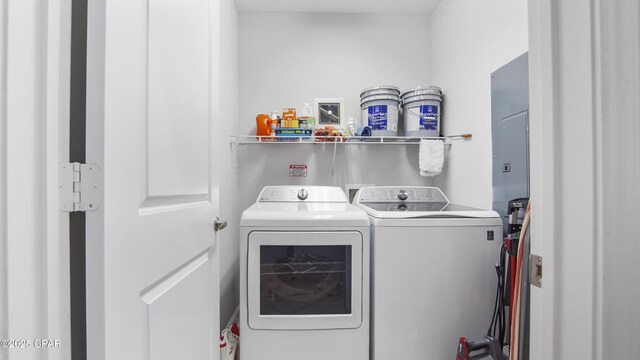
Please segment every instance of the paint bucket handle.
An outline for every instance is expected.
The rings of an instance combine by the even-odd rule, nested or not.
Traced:
[[[418,116],[418,118],[422,118],[422,114],[418,112],[418,113],[415,112],[411,109],[413,108],[406,107],[405,110],[406,110],[410,113],[414,115]]]

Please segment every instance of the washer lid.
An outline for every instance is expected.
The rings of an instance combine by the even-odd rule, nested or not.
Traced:
[[[451,203],[439,188],[432,187],[364,187],[359,190],[354,199],[354,204],[364,210],[371,216],[376,218],[397,219],[424,218],[489,218],[500,217],[495,211],[489,211]]]

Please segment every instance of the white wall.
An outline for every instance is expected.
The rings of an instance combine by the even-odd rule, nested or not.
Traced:
[[[449,198],[453,201],[483,208],[492,208],[491,86],[490,81],[491,73],[528,50],[528,31],[527,0],[489,0],[485,1],[447,0],[442,2],[431,15],[431,30],[429,44],[431,51],[431,71],[433,83],[442,87],[445,94],[443,114],[443,134],[448,135],[472,132],[474,140],[456,143],[452,148],[447,168],[442,176]]]
[[[7,2],[5,1],[0,4],[0,339],[6,339],[8,336],[7,331],[8,319],[7,296],[8,298],[7,277],[7,226],[7,207],[6,203],[7,195],[7,189],[6,185],[7,179],[6,169],[7,163],[7,136],[6,97],[6,78],[7,74],[6,63],[7,50],[6,37],[6,24],[8,20],[7,11]],[[7,359],[6,349],[0,349],[0,359],[5,360]]]
[[[239,22],[240,105],[239,134],[255,134],[255,115],[292,106],[302,110],[304,102],[312,103],[316,97],[340,97],[345,99],[346,116],[360,112],[359,94],[362,89],[373,85],[390,84],[405,89],[430,82],[429,15],[405,14],[263,13],[241,12]],[[271,145],[233,145],[234,162],[237,166],[237,193],[241,210],[253,203],[263,186],[285,184],[307,184],[343,186],[347,184],[403,185],[429,185],[435,181],[419,176],[417,146],[377,145],[373,146],[343,145],[337,147],[334,172],[332,176],[333,145]],[[308,178],[292,178],[287,175],[290,164],[304,164],[308,166]]]
[[[384,84],[396,85],[403,89],[430,82],[429,17],[425,15],[379,14],[262,13],[240,13],[240,134],[255,134],[255,115],[275,110],[280,111],[285,107],[296,107],[300,112],[305,102],[313,103],[314,98],[329,97],[345,98],[345,115],[360,111],[359,92],[366,87]]]
[[[10,35],[15,31],[23,35],[9,37],[6,52],[8,69],[7,74],[6,112],[7,150],[7,200],[6,228],[7,246],[8,336],[28,339],[45,335],[46,314],[43,305],[39,300],[46,296],[44,283],[46,251],[45,217],[46,195],[45,183],[40,179],[45,179],[45,134],[42,130],[45,124],[45,68],[46,54],[45,29],[40,23],[46,18],[46,12],[39,8],[34,0],[21,3],[8,2],[9,23],[7,28]]]
[[[237,202],[231,190],[236,186],[233,177],[235,165],[232,161],[228,139],[228,135],[237,132],[239,115],[238,114],[238,14],[234,0],[220,0],[220,15],[218,31],[220,48],[219,53],[219,62],[217,71],[220,91],[219,98],[219,118],[215,120],[223,134],[220,138],[224,140],[216,146],[215,154],[221,174],[220,181],[220,218],[229,222],[226,230],[220,232],[219,237],[218,251],[220,252],[220,329],[223,329],[239,302],[238,276],[239,272],[238,223],[234,221],[239,211]]]
[[[234,144],[233,149],[234,161],[238,163],[238,188],[242,189],[237,193],[241,210],[255,202],[259,192],[266,185],[327,185],[343,187],[347,184],[396,185],[442,185],[436,180],[420,176],[418,170],[418,145],[357,145],[337,144],[333,176],[332,171],[334,144],[307,144],[293,145],[271,144],[260,145],[252,144]],[[288,176],[288,169],[291,164],[304,164],[308,166],[308,176],[299,178]]]
[[[640,197],[640,112],[640,3],[633,1],[612,2],[604,0],[597,2],[602,23],[601,29],[602,95],[602,158],[603,188],[601,214],[603,218],[602,240],[602,272],[598,277],[603,279],[602,300],[602,344],[600,359],[640,359],[640,344],[637,340],[640,336],[640,289],[637,285],[640,274],[640,242],[637,235],[637,209]]]
[[[71,4],[69,0],[51,0],[45,7],[38,1],[5,1],[0,4],[0,275],[0,339],[60,339],[62,347],[54,349],[12,349],[0,348],[0,359],[70,359],[68,214],[58,211],[58,164],[68,160],[70,32]]]

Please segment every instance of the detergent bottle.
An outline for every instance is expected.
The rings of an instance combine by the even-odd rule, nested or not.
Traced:
[[[259,136],[270,136],[272,131],[271,124],[272,126],[272,121],[269,115],[265,114],[260,114],[256,116],[256,135]]]

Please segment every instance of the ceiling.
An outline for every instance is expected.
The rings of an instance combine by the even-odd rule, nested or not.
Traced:
[[[235,0],[239,11],[278,12],[315,12],[338,13],[419,13],[427,14],[432,12],[442,0]]]

